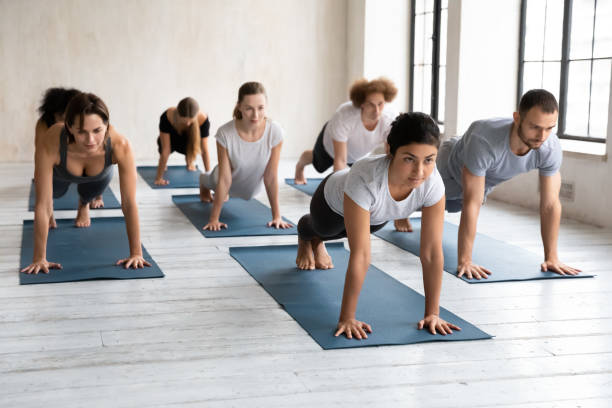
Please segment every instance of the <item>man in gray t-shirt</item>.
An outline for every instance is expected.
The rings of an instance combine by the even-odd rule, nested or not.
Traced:
[[[540,204],[541,228],[545,259],[541,266],[542,271],[550,270],[563,275],[575,275],[581,271],[560,263],[557,252],[557,240],[561,216],[561,204],[559,198],[561,179],[559,171],[562,159],[562,151],[558,138],[551,130],[557,125],[558,105],[553,95],[543,89],[528,91],[521,99],[518,112],[514,112],[513,118],[474,121],[462,138],[449,139],[440,148],[436,163],[445,185],[447,210],[451,212],[462,211],[458,239],[458,276],[465,275],[469,278],[486,278],[491,272],[483,266],[472,264],[472,250],[476,233],[479,210],[486,197],[495,186],[518,175],[538,168],[540,179]],[[409,222],[399,219],[396,224],[397,230],[410,230]]]

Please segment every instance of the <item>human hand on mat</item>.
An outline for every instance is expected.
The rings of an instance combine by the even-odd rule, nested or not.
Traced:
[[[478,280],[483,279],[487,279],[492,272],[485,268],[479,265],[473,264],[470,260],[459,264],[457,268],[458,273],[457,276],[461,277],[465,274],[468,279],[476,279]]]
[[[452,334],[452,330],[461,331],[461,328],[451,323],[449,323],[442,319],[437,315],[432,314],[424,317],[418,324],[418,329],[421,330],[425,328],[429,329],[430,333],[435,335],[438,331],[441,335]]]
[[[345,334],[348,339],[352,339],[354,334],[356,339],[367,339],[366,331],[370,334],[372,331],[371,326],[364,322],[359,321],[355,319],[349,319],[345,320],[340,320],[337,326],[337,330],[334,335],[336,337],[343,333]]]
[[[136,269],[144,268],[146,266],[151,266],[151,264],[144,259],[141,255],[134,255],[127,258],[116,261],[116,265],[123,265],[125,269],[131,268]]]
[[[224,228],[228,228],[227,224],[221,222],[217,220],[218,221],[209,221],[203,228],[203,230],[218,231],[219,231]]]
[[[61,264],[52,262],[48,262],[45,258],[44,260],[34,262],[20,271],[21,273],[32,274],[37,274],[40,272],[47,274],[49,273],[49,269],[62,269]]]
[[[273,227],[277,229],[286,229],[291,228],[294,226],[293,225],[289,223],[282,220],[282,218],[276,218],[271,221],[267,223],[267,227]]]
[[[563,275],[577,275],[582,271],[564,264],[557,259],[552,260],[547,260],[541,264],[541,269],[543,272],[548,271],[554,272]]]
[[[155,185],[159,185],[164,186],[169,184],[169,180],[168,180],[161,178],[157,178],[159,179],[155,179],[154,183]]]

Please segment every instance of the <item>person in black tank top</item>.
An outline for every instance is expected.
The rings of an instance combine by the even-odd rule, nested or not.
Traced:
[[[187,169],[195,172],[197,154],[201,153],[204,166],[206,171],[210,171],[210,162],[207,142],[210,128],[210,122],[208,116],[200,111],[198,103],[195,99],[188,97],[181,100],[176,108],[172,107],[163,112],[160,118],[159,127],[160,135],[157,139],[158,151],[160,155],[155,183],[157,185],[168,185],[169,181],[162,177],[167,168],[168,157],[173,151],[185,155]]]
[[[126,268],[139,268],[150,265],[143,257],[139,233],[138,209],[136,203],[136,191],[137,175],[130,143],[110,125],[108,109],[102,100],[95,95],[87,93],[81,93],[72,98],[66,109],[65,124],[54,124],[47,132],[36,147],[35,161],[36,199],[34,221],[34,250],[32,263],[20,271],[24,273],[49,273],[49,269],[61,269],[61,265],[46,260],[46,245],[49,227],[56,227],[53,217],[53,197],[58,197],[64,194],[72,182],[78,184],[79,202],[77,216],[75,223],[77,227],[88,227],[91,223],[89,215],[89,203],[107,187],[112,177],[112,164],[118,164],[121,192],[122,209],[125,217],[130,253],[129,257],[117,261],[117,265],[122,265]]]

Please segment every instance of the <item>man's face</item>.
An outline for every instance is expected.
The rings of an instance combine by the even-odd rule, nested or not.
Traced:
[[[558,112],[548,113],[542,111],[540,107],[536,106],[528,111],[524,116],[519,116],[518,128],[517,128],[519,139],[531,149],[538,149],[547,139],[557,124]]]

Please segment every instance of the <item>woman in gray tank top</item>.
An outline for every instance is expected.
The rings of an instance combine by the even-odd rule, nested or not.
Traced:
[[[136,189],[137,175],[130,143],[109,124],[109,115],[107,107],[99,97],[90,93],[81,93],[71,99],[66,109],[65,124],[56,124],[50,127],[47,133],[36,147],[35,160],[36,198],[34,222],[34,252],[32,264],[20,271],[26,273],[49,272],[49,269],[62,269],[60,264],[46,261],[46,246],[49,227],[56,228],[53,216],[53,199],[64,195],[71,183],[76,183],[79,196],[78,211],[75,223],[77,227],[90,227],[89,203],[104,191],[112,178],[112,164],[118,164],[120,181],[122,208],[126,221],[130,256],[117,262],[125,267],[140,268],[151,265],[143,258],[139,234],[139,221],[135,195]]]

